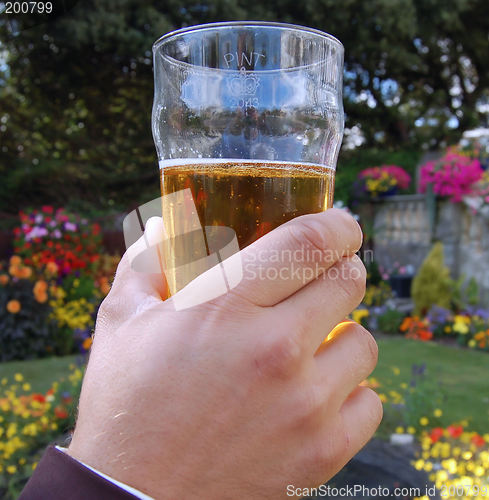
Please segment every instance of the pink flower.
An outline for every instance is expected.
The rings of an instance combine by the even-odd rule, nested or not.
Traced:
[[[425,163],[421,168],[420,191],[425,192],[429,184],[433,186],[433,192],[439,196],[448,197],[453,202],[457,202],[461,201],[463,197],[472,193],[474,188],[474,184],[482,178],[483,171],[478,160],[452,153],[447,153],[444,157],[439,160]]]

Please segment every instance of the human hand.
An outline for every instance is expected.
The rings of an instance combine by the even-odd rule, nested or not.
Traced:
[[[365,268],[355,253],[361,245],[361,232],[357,222],[343,211],[331,209],[323,213],[299,217],[269,233],[242,251],[244,277],[237,287],[217,299],[177,312],[171,300],[160,300],[165,288],[162,278],[133,272],[127,254],[121,260],[112,289],[99,310],[94,341],[81,393],[78,420],[68,452],[77,459],[158,499],[216,499],[278,499],[286,496],[286,486],[307,487],[319,485],[333,476],[370,438],[382,418],[382,405],[373,390],[357,385],[371,373],[377,361],[377,345],[367,330],[352,322],[340,322],[361,302],[365,287]],[[293,265],[289,262],[260,262],[258,254],[293,255],[298,249],[305,258],[293,264],[301,271],[279,280],[258,278],[277,274],[257,271]]]

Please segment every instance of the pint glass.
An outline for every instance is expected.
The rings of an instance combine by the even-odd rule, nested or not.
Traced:
[[[314,29],[286,24],[258,22],[230,22],[189,27],[165,35],[154,43],[154,61],[155,89],[152,117],[152,129],[159,160],[162,196],[162,211],[165,230],[164,266],[170,294],[174,294],[196,276],[189,264],[210,249],[200,249],[201,233],[205,227],[223,226],[234,230],[239,248],[243,248],[271,230],[297,216],[322,211],[332,206],[335,167],[343,133],[342,79],[343,63],[343,45],[332,36]]]

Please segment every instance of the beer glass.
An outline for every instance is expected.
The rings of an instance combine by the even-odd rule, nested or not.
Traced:
[[[335,37],[314,29],[287,24],[260,22],[229,22],[188,27],[165,35],[153,45],[155,88],[152,116],[152,129],[160,167],[163,219],[165,230],[164,266],[170,293],[174,294],[198,274],[191,264],[210,252],[205,228],[220,227],[232,228],[241,249],[276,227],[300,215],[322,211],[332,206],[335,167],[343,133],[344,120],[342,98],[343,45]]]

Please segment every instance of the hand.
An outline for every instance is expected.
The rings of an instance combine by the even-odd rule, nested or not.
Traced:
[[[186,310],[175,311],[171,299],[161,301],[165,287],[162,278],[133,272],[126,254],[121,260],[112,289],[99,310],[94,342],[81,393],[78,420],[68,453],[101,471],[158,499],[276,499],[285,497],[288,483],[298,487],[317,486],[332,477],[369,439],[381,420],[382,406],[375,392],[357,385],[369,375],[377,362],[377,346],[370,333],[354,322],[344,322],[337,326],[361,301],[365,288],[365,268],[355,253],[361,245],[361,232],[357,222],[343,211],[331,209],[323,213],[299,217],[273,231],[242,251],[244,277],[237,287],[221,297]],[[297,250],[305,257],[299,261],[256,259],[264,255],[295,255]],[[283,269],[299,268],[299,272],[281,273],[282,279],[265,278]]]

